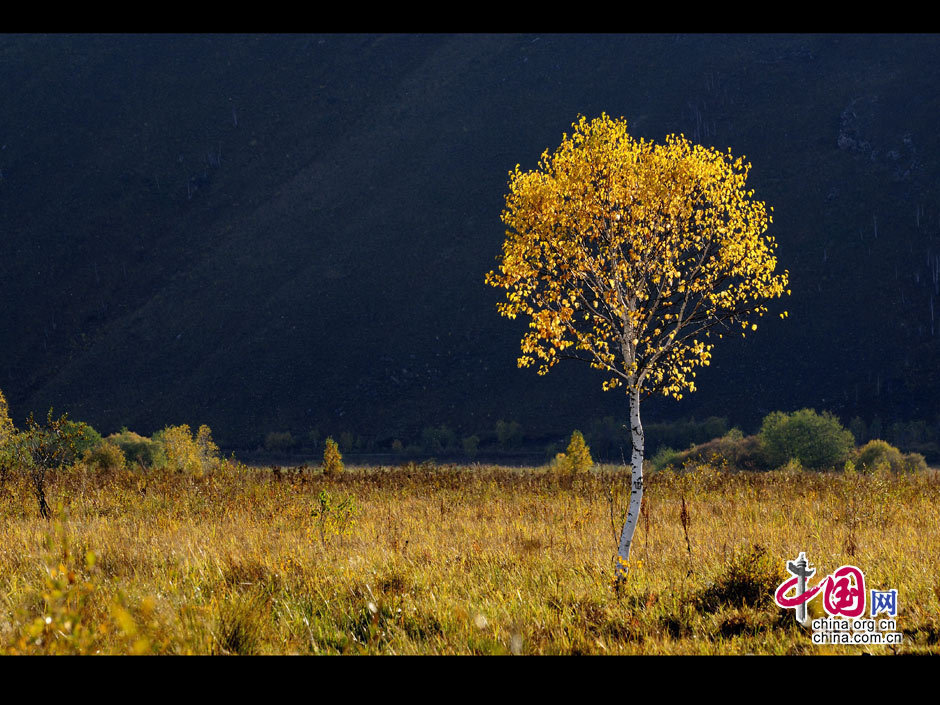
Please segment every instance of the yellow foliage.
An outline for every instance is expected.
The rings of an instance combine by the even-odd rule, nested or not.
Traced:
[[[166,428],[161,434],[161,440],[166,454],[168,467],[175,470],[200,476],[205,472],[216,467],[220,461],[218,454],[219,449],[212,439],[211,430],[207,425],[201,425],[194,439],[189,425],[184,425]]]
[[[608,375],[602,386],[605,390],[624,385],[630,390],[657,392],[680,399],[683,390],[694,391],[693,368],[709,364],[712,346],[700,340],[714,325],[755,325],[749,320],[768,311],[763,300],[784,295],[789,273],[776,274],[775,240],[763,235],[772,220],[765,207],[745,186],[750,165],[741,158],[690,142],[683,136],[670,135],[662,145],[629,136],[626,121],[604,115],[591,121],[582,116],[554,153],[544,152],[537,169],[523,172],[518,165],[511,173],[502,220],[507,229],[498,269],[487,274],[486,283],[506,291],[506,301],[497,305],[504,317],[529,316],[529,330],[521,340],[520,368],[539,363],[538,374],[543,374],[565,357],[585,360]]]
[[[195,439],[195,443],[198,455],[201,463],[204,468],[208,468],[215,467],[219,462],[219,449],[212,439],[211,430],[207,425],[203,424],[198,429]]]
[[[555,468],[562,472],[569,473],[578,473],[587,471],[595,464],[590,454],[590,450],[585,441],[581,431],[575,430],[572,434],[570,441],[565,453],[557,453],[554,464]]]
[[[334,476],[340,474],[344,471],[344,465],[342,461],[342,457],[337,444],[331,437],[327,437],[325,444],[323,462],[324,473],[330,476]]]

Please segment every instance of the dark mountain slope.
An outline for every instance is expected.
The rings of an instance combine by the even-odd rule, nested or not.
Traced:
[[[774,207],[781,266],[790,270],[793,294],[752,338],[723,340],[696,393],[680,404],[651,403],[648,417],[719,414],[750,425],[769,409],[810,405],[847,414],[935,417],[938,386],[931,302],[937,295],[937,94],[933,72],[940,45],[934,37],[787,37],[335,36],[316,37],[8,37],[0,40],[0,170],[0,273],[6,304],[0,320],[0,381],[18,417],[54,404],[108,431],[124,424],[146,432],[170,422],[208,422],[228,445],[252,444],[269,429],[414,435],[422,426],[445,423],[468,432],[491,429],[498,418],[517,418],[531,432],[557,433],[596,416],[621,412],[621,398],[601,393],[594,371],[566,368],[543,379],[514,368],[522,325],[496,316],[497,293],[482,285],[503,240],[499,219],[507,172],[518,162],[531,169],[543,149],[555,146],[578,113],[626,115],[636,133],[656,140],[673,131],[750,157],[756,193]]]

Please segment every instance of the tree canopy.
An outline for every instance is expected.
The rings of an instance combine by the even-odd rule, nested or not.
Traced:
[[[838,466],[846,460],[855,446],[854,435],[842,426],[838,418],[825,411],[821,414],[812,409],[803,409],[790,413],[775,411],[764,417],[759,434],[768,460],[774,468],[793,458],[810,468],[820,468]]]
[[[544,152],[536,170],[523,171],[518,164],[511,173],[502,220],[507,228],[498,270],[488,272],[486,283],[506,290],[506,300],[498,305],[499,313],[512,319],[521,314],[530,317],[529,330],[521,340],[520,368],[537,363],[540,375],[565,358],[582,359],[608,374],[603,389],[619,387],[681,398],[684,390],[694,391],[695,368],[710,364],[713,333],[756,330],[754,319],[767,313],[766,300],[787,293],[788,271],[776,274],[775,239],[764,235],[773,217],[745,186],[751,164],[726,152],[690,143],[683,135],[669,135],[663,145],[628,135],[626,121],[604,115],[591,121],[581,116],[553,153]]]

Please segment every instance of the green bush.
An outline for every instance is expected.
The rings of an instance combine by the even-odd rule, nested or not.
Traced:
[[[106,440],[115,444],[123,453],[127,463],[143,466],[149,468],[164,467],[167,461],[165,452],[161,444],[154,440],[140,435],[125,428],[118,433],[108,436]]]
[[[849,456],[854,447],[854,438],[851,432],[843,428],[839,420],[828,412],[817,414],[813,409],[803,409],[792,413],[773,412],[764,418],[759,435],[768,463],[775,468],[782,465],[792,458],[798,459],[802,465],[812,469],[841,466]]]
[[[683,453],[667,446],[661,446],[656,453],[651,457],[650,463],[654,471],[659,471],[670,465],[682,464],[675,462]]]
[[[86,450],[83,456],[83,462],[87,465],[102,470],[120,470],[125,466],[126,460],[124,453],[117,444],[109,440],[105,440],[93,449]]]
[[[73,462],[78,459],[83,457],[86,453],[92,451],[102,443],[102,437],[95,429],[85,422],[68,420],[63,425],[63,430],[71,440],[71,450],[68,458],[68,462]]]

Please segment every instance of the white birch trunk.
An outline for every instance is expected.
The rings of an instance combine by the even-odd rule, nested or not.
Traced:
[[[630,422],[632,446],[631,461],[631,468],[632,472],[630,501],[626,518],[619,544],[618,555],[623,562],[618,562],[616,573],[618,579],[625,580],[627,576],[628,566],[624,564],[629,561],[632,542],[639,517],[643,494],[643,475],[642,470],[645,440],[639,412],[640,399],[638,390],[634,389],[630,394]]]

